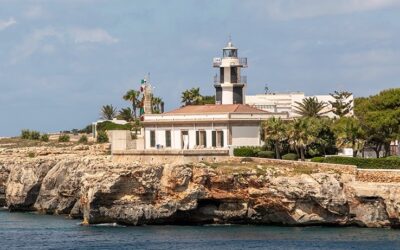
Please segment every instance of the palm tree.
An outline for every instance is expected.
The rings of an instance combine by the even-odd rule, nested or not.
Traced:
[[[294,147],[300,156],[301,160],[304,161],[305,159],[305,152],[308,145],[317,141],[318,139],[318,135],[321,129],[321,127],[318,119],[305,117],[306,118],[302,118],[296,119],[290,123],[287,130],[289,137],[289,141]]]
[[[203,98],[201,94],[200,93],[200,89],[198,88],[192,88],[191,91],[192,96],[193,104],[197,105],[201,102]]]
[[[163,113],[164,111],[164,104],[163,100],[159,97],[153,97],[152,100],[152,109],[153,113]]]
[[[108,105],[102,106],[101,111],[101,117],[106,120],[111,120],[116,117],[117,112],[116,108],[112,107],[114,106],[110,104],[111,105]]]
[[[184,90],[186,91],[182,92],[181,101],[182,104],[183,102],[183,106],[186,106],[191,104],[192,102],[192,100],[190,90]]]
[[[324,108],[328,107],[327,106],[327,103],[321,101],[321,102],[315,97],[314,97],[303,98],[302,102],[295,102],[297,106],[295,107],[294,112],[302,116],[303,117],[320,117],[324,114],[328,113],[329,111],[322,112]]]
[[[139,95],[140,97],[140,92],[135,90],[128,90],[124,96],[123,97],[124,100],[129,101],[132,103],[132,109],[134,118],[136,118],[137,117],[136,112],[137,108],[140,104]]]
[[[269,119],[263,123],[264,137],[265,140],[269,140],[273,142],[274,145],[276,158],[279,159],[281,158],[280,153],[280,143],[284,140],[286,139],[286,127],[281,118],[276,118],[274,117]]]
[[[334,123],[333,127],[333,131],[337,138],[336,142],[338,148],[349,147],[353,148],[353,157],[357,156],[358,151],[362,150],[364,146],[365,142],[364,136],[364,132],[358,119],[351,117],[342,117]]]
[[[118,118],[122,119],[128,122],[130,122],[134,120],[135,119],[134,116],[132,109],[129,107],[125,108],[122,108],[119,112]]]
[[[190,105],[197,105],[201,103],[202,97],[200,93],[200,89],[198,88],[193,88],[186,90],[183,93],[182,91],[181,102],[185,105],[183,106]]]

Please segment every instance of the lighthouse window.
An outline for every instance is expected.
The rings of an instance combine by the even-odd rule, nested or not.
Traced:
[[[224,49],[223,52],[223,57],[237,57],[237,50],[235,49]]]
[[[238,72],[237,74],[237,69],[238,68],[234,67],[229,68],[231,69],[231,82],[233,83],[237,83],[238,81],[238,76],[237,78]]]

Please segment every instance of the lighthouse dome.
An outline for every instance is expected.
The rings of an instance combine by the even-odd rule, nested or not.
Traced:
[[[223,48],[223,56],[224,58],[229,57],[237,57],[237,50],[239,50],[235,47],[234,47],[232,42],[230,40],[225,48]]]

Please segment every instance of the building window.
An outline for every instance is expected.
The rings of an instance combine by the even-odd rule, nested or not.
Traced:
[[[212,146],[216,148],[220,148],[224,147],[224,138],[223,131],[212,131]]]
[[[182,149],[188,149],[189,147],[189,136],[188,131],[181,131],[181,143]]]
[[[150,133],[150,147],[155,147],[156,145],[155,131],[153,130],[151,130]]]
[[[165,131],[165,141],[166,139],[165,143],[166,148],[167,147],[171,147],[171,132],[172,131],[169,130]]]
[[[196,131],[196,144],[197,146],[206,147],[207,143],[206,142],[206,131],[202,130],[198,131]]]

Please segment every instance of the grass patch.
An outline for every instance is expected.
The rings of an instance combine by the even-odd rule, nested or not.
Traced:
[[[36,140],[28,140],[15,137],[13,138],[6,138],[0,139],[0,148],[13,149],[17,148],[38,147],[43,146],[50,147],[54,147],[61,148],[78,144],[73,142],[65,143],[60,143],[56,141],[51,141],[47,142]]]
[[[306,166],[296,166],[295,168],[294,166],[292,173],[296,174],[297,175],[305,174],[308,175],[312,174],[316,172],[316,169],[312,167]]]

